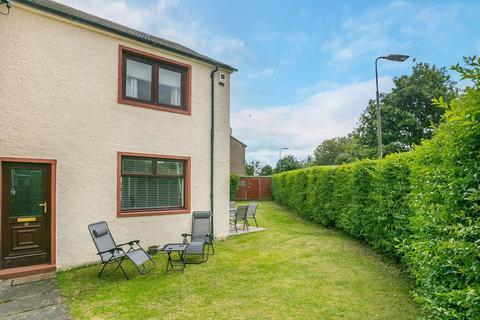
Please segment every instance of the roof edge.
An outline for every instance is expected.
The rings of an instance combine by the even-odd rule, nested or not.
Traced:
[[[196,60],[208,63],[208,64],[222,68],[232,72],[238,71],[239,70],[227,64],[211,59],[204,58],[191,54],[157,43],[133,35],[114,28],[90,21],[81,17],[67,14],[61,11],[51,8],[43,6],[40,4],[26,0],[15,0],[15,2],[49,13],[77,22],[85,24],[109,32],[147,44],[155,48],[159,48],[168,51]],[[73,8],[71,8],[92,16],[95,16],[86,12]],[[118,23],[112,22],[119,25]]]
[[[231,138],[237,142],[241,144],[245,147],[247,147],[247,145],[241,141],[234,137],[232,136],[234,135],[230,135]]]

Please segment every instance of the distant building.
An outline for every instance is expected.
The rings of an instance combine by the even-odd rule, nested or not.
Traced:
[[[246,175],[245,160],[245,152],[247,145],[246,145],[237,139],[230,135],[230,174],[236,174],[242,176]]]

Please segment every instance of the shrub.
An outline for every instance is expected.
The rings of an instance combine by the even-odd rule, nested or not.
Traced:
[[[413,294],[433,319],[480,319],[480,89],[467,88],[467,92],[448,106],[439,101],[446,110],[442,124],[437,128],[432,139],[425,141],[411,152],[393,155],[381,160],[369,160],[338,166],[313,167],[274,175],[272,190],[275,199],[305,217],[328,227],[337,227],[366,242],[374,248],[395,257],[404,263],[417,284]],[[480,67],[475,72],[480,73]]]
[[[235,200],[238,190],[239,186],[240,178],[238,175],[234,174],[230,174],[230,199],[231,201]]]
[[[375,248],[394,256],[399,255],[396,246],[409,235],[408,222],[411,212],[410,207],[407,202],[410,193],[409,166],[411,159],[411,154],[404,154],[390,156],[380,161],[365,160],[350,164],[339,166],[314,167],[273,175],[273,192],[275,199],[308,219],[329,227],[337,227],[365,241]]]
[[[446,122],[441,124],[432,140],[426,142],[415,151],[415,156],[412,166],[412,196],[411,203],[414,215],[411,220],[412,236],[403,249],[407,265],[417,284],[415,296],[424,305],[438,318],[447,319],[480,319],[480,216],[478,190],[480,186],[480,91],[469,89],[468,93],[453,102],[445,114]]]

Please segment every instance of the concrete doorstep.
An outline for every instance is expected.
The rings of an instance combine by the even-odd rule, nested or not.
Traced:
[[[62,302],[56,279],[55,272],[47,273],[19,278],[0,281],[0,320],[40,319],[60,319],[58,320],[70,319],[67,311]]]

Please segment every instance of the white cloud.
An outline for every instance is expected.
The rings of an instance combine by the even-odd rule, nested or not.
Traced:
[[[252,73],[248,75],[248,78],[254,78],[269,77],[273,75],[275,71],[273,68],[266,68],[256,72]]]
[[[132,7],[128,5],[125,1],[119,0],[59,0],[57,1],[72,7],[95,15],[136,29],[144,30],[148,28],[148,21],[153,13],[152,8]],[[154,7],[155,11],[159,14],[162,19],[162,14],[167,10],[170,5],[175,5],[175,1],[159,1]]]
[[[221,54],[225,52],[234,51],[244,51],[246,48],[245,44],[242,40],[235,38],[215,38],[215,40],[213,44],[212,43],[211,51],[215,53]]]
[[[335,82],[325,81],[320,81],[315,84],[311,86],[304,87],[296,90],[297,97],[304,98],[317,92],[325,91],[329,90],[329,91],[334,89],[339,88],[339,84]]]
[[[334,32],[332,39],[324,44],[323,50],[332,55],[331,63],[346,62],[365,55],[374,55],[416,50],[410,45],[414,43],[432,44],[432,48],[438,46],[438,38],[445,42],[446,36],[453,33],[452,30],[459,27],[458,20],[461,12],[466,10],[463,4],[455,3],[440,3],[427,6],[418,3],[406,1],[395,1],[370,9],[364,14],[355,16],[343,22],[341,29]]]
[[[248,159],[254,159],[266,163],[275,164],[278,159],[279,147],[289,147],[285,154],[290,153],[299,158],[303,158],[312,153],[314,148],[324,140],[333,137],[345,135],[351,132],[357,121],[359,116],[375,93],[375,79],[367,81],[349,84],[338,88],[319,91],[312,94],[297,104],[282,106],[275,106],[263,108],[246,108],[241,111],[233,113],[231,117],[231,123],[234,135],[247,144]],[[390,90],[393,85],[391,77],[383,77],[378,80],[382,92]]]
[[[309,33],[302,31],[297,31],[283,32],[268,30],[264,30],[256,31],[253,35],[253,38],[257,41],[266,44],[270,44],[274,42],[282,42],[294,51],[300,51],[311,43],[315,39],[315,35],[313,33]],[[261,24],[261,28],[265,28],[265,26]]]
[[[152,34],[183,45],[231,64],[238,64],[243,58],[249,54],[245,44],[243,40],[237,38],[226,36],[219,36],[217,33],[210,30],[196,20],[194,14],[188,10],[187,6],[183,5],[177,0],[157,0],[147,7],[143,7],[139,5],[132,5],[123,0],[56,0],[65,4],[81,10],[138,30]]]

